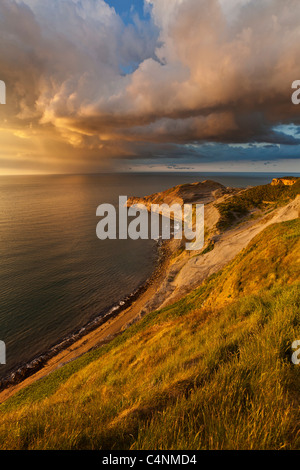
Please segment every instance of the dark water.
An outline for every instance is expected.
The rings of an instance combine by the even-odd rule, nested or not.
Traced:
[[[7,365],[0,365],[0,377],[6,375],[8,371],[40,354],[69,334],[117,303],[133,291],[150,276],[157,257],[155,242],[142,240],[136,241],[98,240],[96,236],[96,208],[101,202],[117,204],[119,195],[142,196],[183,183],[212,179],[228,186],[247,186],[270,182],[274,175],[264,175],[185,174],[48,176],[30,176],[0,177],[0,339],[6,343]]]

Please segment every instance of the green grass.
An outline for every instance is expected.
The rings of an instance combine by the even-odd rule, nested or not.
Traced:
[[[82,357],[58,370],[14,396],[0,407],[0,448],[5,449],[226,449],[297,449],[300,445],[300,410],[299,405],[300,367],[291,363],[291,343],[300,337],[299,240],[300,220],[270,226],[261,234],[231,263],[222,271],[209,279],[195,291],[175,304],[148,315],[109,344]]]
[[[265,209],[270,203],[274,206],[282,205],[295,198],[300,192],[300,178],[294,185],[290,186],[281,185],[273,186],[269,184],[250,188],[237,195],[231,197],[223,203],[215,204],[220,213],[220,219],[217,225],[218,229],[223,230],[227,229],[241,217],[246,216],[250,210],[258,208],[259,209]]]
[[[201,255],[202,253],[203,255],[212,251],[213,251],[215,245],[213,244],[215,243],[211,243],[202,251]]]

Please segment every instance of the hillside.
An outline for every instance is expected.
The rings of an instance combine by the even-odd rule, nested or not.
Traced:
[[[221,270],[199,284],[198,288],[174,304],[148,314],[104,347],[93,350],[18,393],[0,406],[0,448],[5,449],[243,449],[297,449],[300,445],[300,367],[291,363],[291,344],[300,337],[299,243],[300,223],[299,219],[270,224],[253,237],[246,247]]]
[[[243,189],[233,188],[228,188],[210,181],[180,186],[143,198],[130,198],[128,205],[142,203],[150,208],[150,204],[159,204],[165,200],[170,204],[174,201],[180,204],[205,201],[205,245],[201,251],[190,253],[184,250],[183,243],[179,240],[171,240],[172,257],[166,269],[165,277],[159,286],[154,297],[144,304],[142,315],[156,309],[164,307],[181,298],[202,283],[205,279],[221,270],[229,263],[250,243],[252,239],[270,225],[299,217],[300,211],[300,179],[296,184],[289,186],[282,185],[274,186],[270,184]]]

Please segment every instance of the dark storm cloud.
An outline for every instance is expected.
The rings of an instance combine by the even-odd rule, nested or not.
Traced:
[[[291,83],[299,77],[300,35],[299,25],[300,5],[299,0],[265,0],[260,2],[249,0],[146,0],[151,6],[151,21],[143,22],[137,17],[134,23],[125,25],[115,11],[102,0],[2,0],[0,7],[0,38],[1,78],[7,82],[9,102],[5,110],[6,118],[1,130],[26,138],[49,139],[50,134],[58,145],[83,150],[101,158],[112,157],[152,157],[167,148],[177,149],[175,153],[194,152],[185,145],[209,142],[224,143],[261,143],[294,146],[300,144],[297,137],[273,130],[280,124],[300,124],[300,110],[291,103]],[[135,71],[129,74],[123,73],[126,69]]]

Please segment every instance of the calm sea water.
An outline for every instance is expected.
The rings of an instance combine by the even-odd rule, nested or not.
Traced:
[[[228,186],[240,187],[267,183],[276,175],[266,174],[184,174],[48,176],[30,176],[0,177],[0,340],[5,341],[7,352],[7,366],[0,365],[0,378],[18,365],[27,362],[94,318],[100,315],[132,292],[151,275],[157,255],[154,241],[99,241],[96,236],[96,208],[103,202],[117,204],[119,195],[142,196],[167,189],[178,184],[212,179]]]

